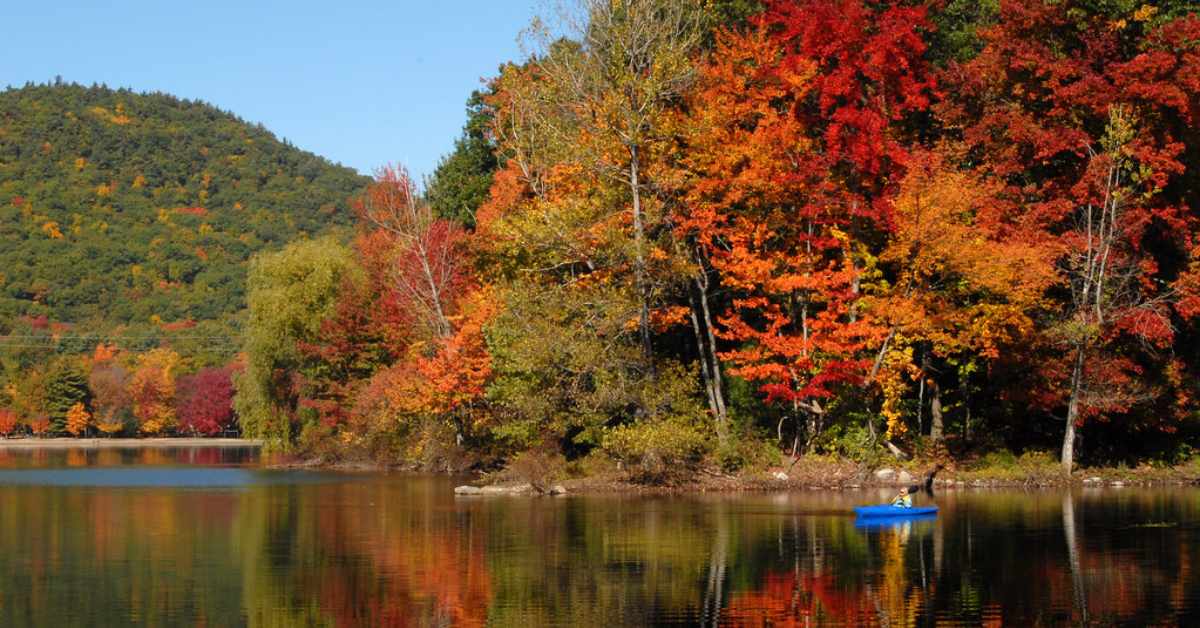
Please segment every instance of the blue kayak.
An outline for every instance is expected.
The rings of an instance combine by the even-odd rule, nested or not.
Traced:
[[[937,506],[905,507],[893,506],[889,504],[880,504],[878,505],[859,506],[854,508],[856,515],[860,518],[894,518],[924,516],[935,515],[938,511]]]

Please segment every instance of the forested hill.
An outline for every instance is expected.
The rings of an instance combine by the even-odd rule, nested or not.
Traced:
[[[348,199],[366,184],[366,177],[281,141],[260,125],[253,125],[208,104],[163,95],[59,83],[54,85],[32,85],[0,92],[0,333],[23,315],[97,328],[118,324],[167,325],[226,318],[244,308],[245,262],[254,252],[275,248],[304,235],[321,233],[349,224]]]

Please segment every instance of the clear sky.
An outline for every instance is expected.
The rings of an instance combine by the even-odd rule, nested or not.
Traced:
[[[207,101],[248,121],[260,123],[297,146],[369,174],[385,163],[405,164],[417,175],[430,174],[441,156],[451,149],[465,119],[464,104],[470,93],[503,62],[519,58],[518,34],[529,22],[538,6],[534,0],[400,0],[350,1],[104,0],[0,0],[5,23],[0,53],[0,88],[53,80],[59,74],[66,81],[171,93],[180,97]]]

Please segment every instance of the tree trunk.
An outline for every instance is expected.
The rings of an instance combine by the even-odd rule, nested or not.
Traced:
[[[1075,444],[1077,433],[1076,425],[1079,415],[1079,405],[1082,388],[1082,376],[1084,356],[1083,346],[1077,346],[1075,359],[1071,378],[1070,393],[1061,456],[1061,463],[1065,473],[1069,475],[1073,470],[1073,466],[1075,455]]]
[[[643,358],[648,365],[652,365],[652,349],[649,322],[649,298],[646,275],[644,243],[644,227],[640,195],[638,146],[634,144],[629,147],[631,158],[629,168],[635,243],[635,288],[640,301],[639,330]]]
[[[699,308],[696,296],[692,294],[690,317],[696,339],[701,369],[701,374],[710,409],[712,413],[719,442],[724,443],[727,438],[727,431],[726,414],[719,382],[719,365],[715,360],[715,354],[705,341],[705,335],[701,329]],[[710,357],[712,361],[710,368]],[[705,297],[701,294],[701,299]]]
[[[919,382],[917,418],[918,422],[918,436],[923,435],[924,431],[924,418],[923,411],[927,376],[929,369],[928,351],[922,351],[921,369]]]
[[[930,379],[931,411],[931,424],[930,437],[932,442],[937,443],[941,442],[943,439],[944,428],[942,404],[940,394],[940,387],[936,379]]]
[[[704,323],[703,328],[705,332],[712,372],[715,398],[720,411],[721,422],[726,422],[728,414],[723,395],[723,378],[720,361],[717,354],[713,324],[709,305],[708,294],[709,281],[706,273],[699,284],[700,292],[700,302],[702,310]]]
[[[808,423],[806,432],[805,453],[810,454],[814,453],[815,448],[815,444],[823,428],[823,423],[824,409],[819,404],[815,398],[812,402],[812,408],[807,412],[808,419]]]

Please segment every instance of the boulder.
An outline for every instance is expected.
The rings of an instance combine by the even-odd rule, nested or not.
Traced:
[[[453,492],[457,495],[477,495],[482,493],[482,489],[478,487],[467,485],[463,485],[455,488]]]
[[[490,495],[499,494],[525,494],[533,491],[532,485],[527,483],[522,484],[495,486],[486,486],[481,489],[481,493]]]
[[[874,471],[874,476],[877,481],[884,482],[893,482],[896,477],[896,471],[890,468],[882,468]]]
[[[551,496],[564,495],[568,492],[564,485],[556,484],[551,486],[548,492]]]
[[[787,473],[781,471],[777,471],[772,474],[772,476],[775,480],[782,481],[786,481],[790,479]]]
[[[901,470],[897,477],[897,481],[901,484],[907,485],[913,483],[914,480],[912,476],[906,471]]]

